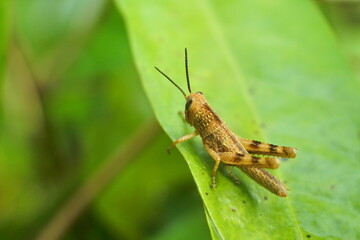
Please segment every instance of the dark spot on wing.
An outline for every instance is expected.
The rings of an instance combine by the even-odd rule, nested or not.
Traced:
[[[270,152],[277,152],[277,148],[278,146],[273,144],[269,144],[269,148]]]
[[[251,144],[249,145],[253,148],[259,148],[259,145],[262,143],[259,141],[253,140]]]
[[[244,154],[242,153],[237,153],[235,154],[239,157],[244,157]]]
[[[240,153],[236,153],[233,157],[233,162],[238,163],[236,162],[241,162],[243,157],[244,157],[244,154]]]
[[[228,152],[229,150],[229,148],[225,145],[224,145],[223,141],[221,141],[218,137],[217,139],[216,137],[215,142],[218,148],[219,152]]]
[[[252,160],[254,164],[257,164],[259,162],[260,158],[258,157],[252,156]]]
[[[210,134],[204,138],[204,140],[211,148],[217,152],[228,152],[229,150],[229,148],[225,145],[223,143],[215,134],[212,133]]]

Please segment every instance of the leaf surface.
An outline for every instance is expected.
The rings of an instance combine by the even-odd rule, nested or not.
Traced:
[[[358,159],[360,151],[359,144],[359,84],[355,81],[347,64],[340,52],[334,35],[314,4],[308,1],[213,1],[199,0],[192,3],[177,1],[163,1],[153,2],[134,0],[117,0],[126,21],[135,60],[142,82],[159,122],[173,140],[192,131],[177,114],[183,109],[185,102],[179,91],[153,69],[154,64],[166,73],[185,90],[183,50],[186,46],[189,51],[189,65],[193,91],[202,91],[212,106],[234,132],[245,138],[250,138],[298,148],[298,157],[293,160],[284,161],[279,170],[273,172],[292,190],[287,198],[280,198],[271,194],[247,178],[237,168],[233,171],[240,177],[241,185],[237,187],[222,169],[217,175],[218,188],[210,189],[211,173],[214,162],[204,150],[200,139],[192,140],[177,146],[189,166],[203,200],[213,238],[229,239],[355,239],[360,237],[359,226],[359,191],[360,177],[357,173],[360,165]]]

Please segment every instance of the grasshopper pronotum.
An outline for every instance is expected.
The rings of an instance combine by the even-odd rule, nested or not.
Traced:
[[[286,197],[288,193],[286,186],[275,177],[263,168],[275,169],[279,167],[280,161],[277,157],[296,158],[296,149],[291,147],[280,146],[242,138],[235,135],[218,115],[210,106],[201,92],[192,93],[190,85],[188,69],[187,51],[185,48],[185,66],[187,82],[187,86],[189,91],[188,97],[185,92],[172,80],[169,77],[156,67],[155,68],[182,92],[186,100],[185,111],[185,118],[188,123],[195,128],[194,132],[179,138],[169,147],[168,152],[177,144],[186,141],[198,135],[202,137],[203,146],[215,161],[215,165],[212,172],[212,188],[216,187],[216,173],[219,166],[220,162],[238,167],[247,175],[259,184],[273,193],[282,197]],[[252,154],[269,156],[271,157],[260,157],[254,156]],[[233,177],[235,176],[230,172]]]

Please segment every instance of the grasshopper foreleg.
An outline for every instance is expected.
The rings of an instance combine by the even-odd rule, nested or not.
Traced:
[[[174,146],[175,148],[176,144],[184,142],[191,139],[199,134],[196,131],[192,133],[181,137],[179,138],[171,144],[171,145],[167,150],[169,154],[170,152],[170,151]]]

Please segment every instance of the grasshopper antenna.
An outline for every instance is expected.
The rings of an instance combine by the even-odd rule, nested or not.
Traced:
[[[189,92],[190,94],[191,92],[190,82],[189,78],[188,65],[188,63],[187,48],[185,48],[185,66],[186,72],[187,84]]]
[[[186,95],[184,91],[169,77],[159,69],[156,67],[154,68],[158,71],[165,77],[174,85],[181,91],[185,98],[186,100]]]

